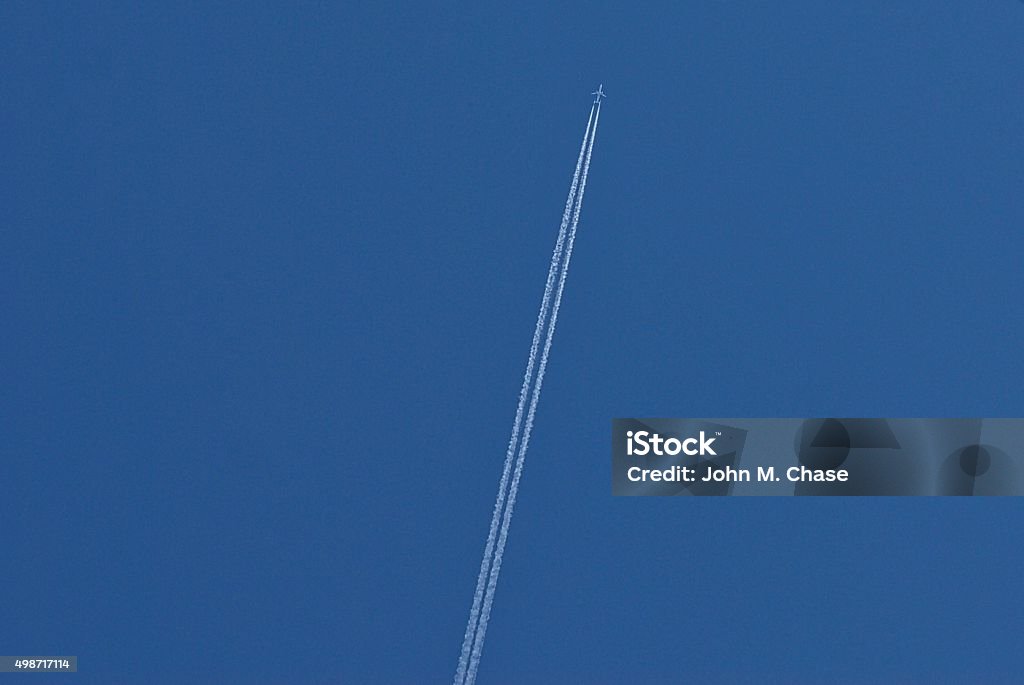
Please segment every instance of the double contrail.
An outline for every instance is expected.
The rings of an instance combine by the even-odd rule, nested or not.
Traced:
[[[600,95],[591,110],[554,248],[519,398],[510,441],[507,451],[491,523],[454,681],[455,685],[471,685],[475,682],[511,520],[549,355],[573,249],[600,111]],[[547,331],[539,366],[536,365],[537,351],[547,322]],[[520,441],[520,433],[528,395],[530,402]],[[511,464],[519,446],[513,473]],[[554,285],[558,273],[557,290]],[[532,396],[528,392],[533,384]]]
[[[560,228],[551,260],[541,305],[538,315],[516,413],[509,445],[507,451],[497,497],[474,596],[474,600],[466,630],[455,683],[461,685],[464,681],[484,593],[504,504],[508,493],[508,484],[530,387],[533,381],[535,363],[550,306],[550,301],[555,285],[555,278],[559,268],[566,234],[571,216],[594,113],[593,107],[581,147],[575,171],[566,203]]]

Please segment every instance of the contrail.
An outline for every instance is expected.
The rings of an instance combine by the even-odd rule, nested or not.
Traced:
[[[482,609],[466,678],[465,685],[473,685],[475,682],[502,561],[511,519],[540,394],[572,254],[576,232],[579,220],[600,112],[600,104],[597,102],[584,165],[564,259],[542,354],[528,412],[502,523]]]
[[[485,584],[492,558],[502,510],[506,500],[509,478],[529,389],[533,381],[534,369],[538,349],[550,306],[551,298],[574,203],[595,110],[592,106],[576,165],[552,257],[521,389],[511,437],[507,451],[491,523],[475,591],[473,603],[465,634],[458,667],[454,681],[455,685],[461,685],[465,677],[484,593]]]

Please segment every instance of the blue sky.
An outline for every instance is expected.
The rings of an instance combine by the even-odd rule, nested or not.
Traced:
[[[81,682],[442,682],[453,675],[545,272],[594,86],[603,81],[607,93],[582,222],[480,673],[481,682],[892,682],[999,682],[1019,679],[1020,509],[1016,502],[937,500],[615,500],[609,495],[609,419],[620,416],[1024,416],[1020,258],[1024,220],[1024,4],[1017,2],[772,2],[734,0],[636,6],[447,4],[436,8],[307,2],[287,6],[7,3],[0,9],[2,379],[0,401],[6,598],[0,652],[79,655]]]

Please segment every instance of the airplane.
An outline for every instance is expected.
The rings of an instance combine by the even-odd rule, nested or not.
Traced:
[[[603,83],[599,87],[598,91],[591,93],[596,96],[595,103],[599,105],[602,97],[607,97],[603,90]]]

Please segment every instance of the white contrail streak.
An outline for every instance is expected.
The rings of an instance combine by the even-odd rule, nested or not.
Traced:
[[[473,604],[467,625],[457,671],[454,681],[455,685],[461,685],[464,680],[479,616],[486,581],[492,558],[500,521],[508,490],[508,484],[529,389],[532,384],[537,353],[549,310],[551,297],[554,290],[555,278],[562,256],[564,243],[574,203],[595,110],[592,106],[585,134],[581,146],[552,257],[521,389],[511,437],[507,451],[491,523],[475,591]]]
[[[584,195],[591,156],[600,114],[599,103],[595,113],[577,198],[560,276],[549,325],[521,441],[499,535],[475,638],[470,662],[465,680],[465,685],[473,685],[475,682],[500,570],[520,480],[544,377],[571,258]]]

